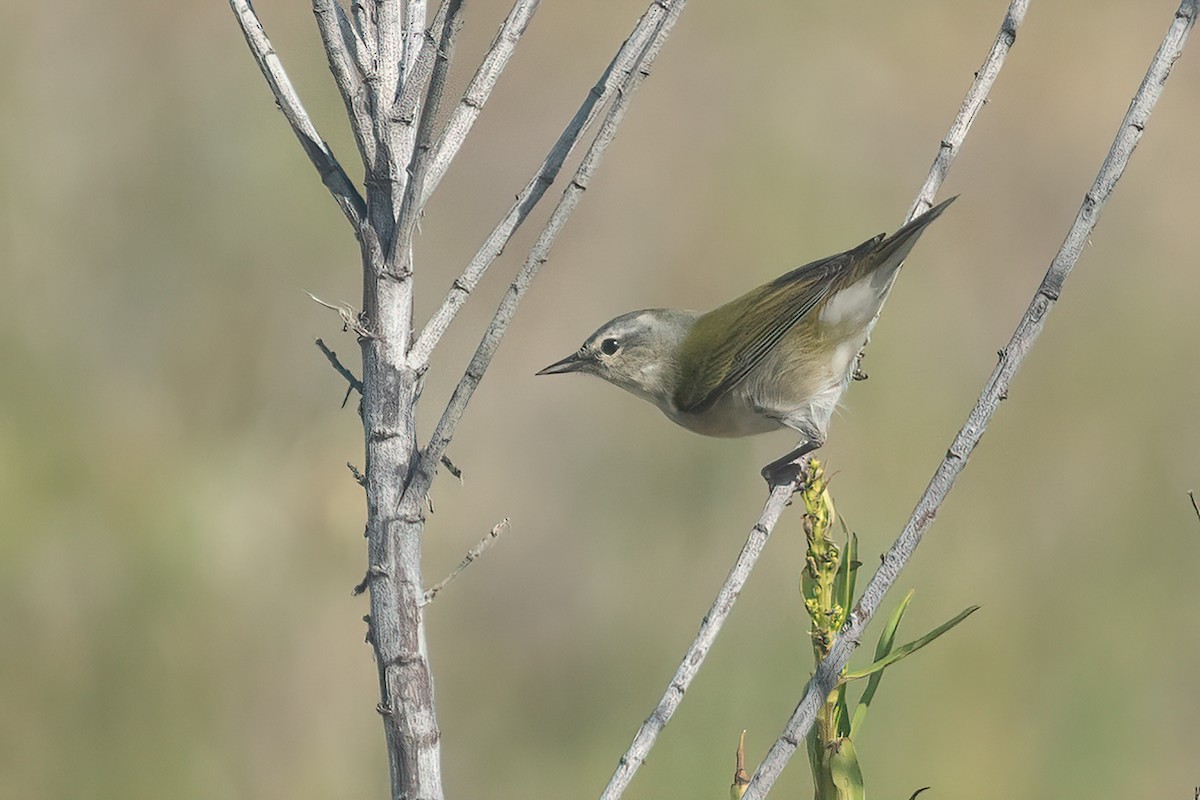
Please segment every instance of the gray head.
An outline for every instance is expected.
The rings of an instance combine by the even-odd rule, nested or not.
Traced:
[[[577,352],[539,371],[538,375],[578,372],[592,374],[653,403],[660,408],[667,408],[678,381],[677,355],[682,344],[699,314],[695,312],[664,309],[649,309],[624,314],[608,322],[587,338]]]

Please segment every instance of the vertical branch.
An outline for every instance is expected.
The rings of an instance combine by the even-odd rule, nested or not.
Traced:
[[[975,405],[916,506],[911,517],[863,593],[830,654],[818,666],[789,722],[758,768],[744,796],[748,800],[764,798],[807,733],[822,703],[832,690],[880,602],[914,552],[1000,404],[1007,395],[1012,380],[1043,329],[1046,317],[1060,296],[1065,280],[1077,261],[1097,221],[1099,213],[1120,178],[1144,130],[1173,65],[1180,55],[1197,15],[1198,0],[1183,0],[1126,114],[1104,162],[1067,235]]]

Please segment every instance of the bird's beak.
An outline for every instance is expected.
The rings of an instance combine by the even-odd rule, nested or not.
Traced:
[[[536,375],[545,375],[566,373],[579,371],[585,368],[588,360],[582,357],[576,352],[559,361],[556,362],[537,372]]]

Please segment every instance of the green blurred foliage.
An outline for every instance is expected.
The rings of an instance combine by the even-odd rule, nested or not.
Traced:
[[[362,638],[365,601],[348,594],[363,572],[362,498],[343,463],[362,459],[355,413],[338,408],[344,386],[311,343],[320,335],[353,364],[356,345],[303,291],[354,303],[359,282],[354,240],[275,108],[225,3],[117,3],[6,4],[0,12],[0,249],[6,300],[0,331],[7,365],[0,378],[0,776],[7,798],[382,798],[386,779],[373,664]],[[785,437],[706,441],[668,424],[652,408],[594,380],[532,377],[616,312],[657,305],[710,307],[795,265],[898,225],[999,23],[1005,2],[818,4],[761,0],[739,5],[692,2],[487,376],[450,452],[467,482],[438,481],[427,539],[427,577],[435,582],[502,516],[514,529],[428,610],[448,794],[464,798],[571,797],[597,793],[674,668],[765,497],[757,468],[791,444]],[[937,648],[894,669],[860,748],[879,796],[932,784],[937,797],[1190,796],[1200,741],[1192,698],[1200,656],[1195,570],[1200,528],[1184,493],[1200,484],[1195,132],[1200,121],[1200,53],[1185,55],[1046,332],[902,585],[922,590],[911,629],[929,629],[969,603],[984,610]],[[872,379],[851,389],[823,456],[867,567],[894,537],[965,414],[1072,219],[1176,4],[1066,0],[1034,4],[1011,57],[944,190],[963,197],[920,243],[883,316],[865,364]],[[418,313],[426,316],[532,170],[639,13],[640,1],[546,3],[429,212],[418,245]],[[628,797],[710,797],[727,787],[736,733],[748,727],[748,760],[755,764],[790,712],[810,667],[805,621],[794,591],[804,536],[788,514],[703,672]],[[259,0],[259,14],[319,126],[348,166],[355,155],[306,4]],[[437,355],[420,414],[426,432],[535,232],[531,224],[496,266]],[[451,88],[462,88],[506,8],[496,0],[471,2]],[[807,769],[794,763],[778,791],[807,794]]]

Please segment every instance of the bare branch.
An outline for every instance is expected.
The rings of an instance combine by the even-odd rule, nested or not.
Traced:
[[[1120,178],[1142,134],[1163,87],[1195,21],[1198,0],[1183,0],[1124,118],[1119,131],[1063,243],[970,414],[935,473],[906,526],[888,552],[847,621],[828,657],[822,661],[782,734],[765,757],[747,789],[744,800],[760,800],[765,797],[796,748],[803,742],[821,704],[832,690],[880,602],[914,552],[1008,390],[1012,379],[1040,334],[1044,324],[1097,221],[1101,209]]]
[[[389,258],[392,263],[399,261],[398,274],[407,275],[411,270],[412,240],[419,214],[417,199],[420,195],[429,159],[434,125],[443,94],[455,36],[460,23],[462,0],[445,0],[435,19],[435,26],[440,22],[440,39],[434,42],[432,32],[428,34],[420,55],[422,61],[427,59],[433,63],[416,133],[415,144],[408,167],[409,174]],[[407,84],[404,91],[407,97],[408,91]]]
[[[987,98],[1008,53],[1016,40],[1017,30],[1027,11],[1029,0],[1012,0],[1008,8],[995,41],[983,64],[976,72],[972,83],[951,126],[942,140],[930,170],[905,219],[906,223],[924,211],[932,207],[934,199],[976,116],[986,103]]]
[[[426,21],[426,0],[406,0],[403,28],[403,64],[401,68],[401,82],[407,82],[412,67],[416,60],[418,51],[421,46],[425,31]]]
[[[442,304],[423,329],[409,355],[409,363],[416,369],[423,368],[438,342],[487,270],[504,249],[516,231],[555,180],[566,158],[628,74],[658,30],[666,11],[655,2],[644,13],[618,53],[610,63],[553,146],[537,172],[517,197],[510,209],[489,235],[460,277],[456,279]]]
[[[601,796],[602,800],[615,800],[621,796],[654,745],[658,735],[669,721],[705,657],[756,561],[779,516],[776,506],[786,505],[795,490],[795,485],[774,488],[733,569],[720,589],[712,608],[705,617],[700,630],[672,679],[662,699],[638,731]],[[1012,0],[999,36],[963,103],[963,108],[982,106],[997,76],[1005,54],[1015,39],[1016,30],[1023,18],[1029,0]],[[976,114],[960,111],[946,139],[954,142],[953,148],[942,148],[918,199],[918,204],[926,191],[936,192],[941,183],[957,149],[965,137]],[[940,160],[943,152],[949,153],[943,164]],[[761,542],[754,546],[756,535],[761,537]],[[997,48],[1002,41],[1004,46],[998,54]],[[727,606],[722,600],[730,598]]]
[[[316,346],[320,349],[336,372],[344,378],[348,382],[347,399],[351,391],[356,391],[362,394],[362,383],[349,369],[342,364],[336,353],[329,348],[319,337],[315,341]],[[345,399],[342,405],[345,406]]]
[[[403,36],[400,12],[401,0],[370,0],[374,6],[373,18],[375,23],[378,83],[378,93],[375,104],[376,118],[385,116],[382,112],[395,97],[399,86],[403,55]]]
[[[458,565],[441,581],[426,591],[423,600],[423,605],[429,605],[443,589],[456,578],[473,562],[489,549],[499,536],[508,531],[510,527],[508,519],[506,518],[491,529],[489,533],[474,547],[470,550]]]
[[[1195,493],[1189,489],[1188,494],[1192,506],[1196,514],[1198,519],[1200,519],[1200,505],[1197,504]]]
[[[789,503],[796,486],[784,484],[774,487],[758,520],[752,527],[747,540],[708,612],[703,619],[699,631],[672,678],[663,697],[639,729],[601,796],[601,800],[614,800],[620,797],[654,745],[659,734],[672,717],[707,655],[752,571],[783,510]]]
[[[285,71],[258,18],[248,0],[230,0],[230,4],[250,48],[279,106],[297,138],[327,187],[357,233],[366,214],[366,206],[359,192],[342,168],[329,146],[318,133]]]
[[[423,32],[413,63],[409,68],[402,89],[390,109],[393,120],[410,127],[416,122],[419,102],[427,90],[437,54],[438,38],[434,37],[444,29],[449,8],[448,2],[442,2],[429,29]]]
[[[455,465],[444,453],[440,460],[441,465],[445,467],[449,473],[461,483],[463,482],[463,471]]]
[[[433,470],[452,438],[456,427],[472,395],[488,366],[521,300],[549,254],[558,234],[577,204],[612,141],[634,95],[651,70],[654,61],[685,5],[687,0],[655,0],[665,11],[653,37],[632,65],[602,125],[523,265],[500,304],[469,365],[453,394],[417,464],[416,474],[407,489],[422,495],[427,491]]]
[[[418,208],[423,208],[438,185],[481,112],[500,76],[507,65],[541,0],[516,0],[458,105],[448,120],[435,150],[422,191]]]
[[[375,156],[375,143],[372,131],[372,123],[360,71],[364,69],[360,45],[341,5],[335,0],[313,0],[313,10],[326,52],[330,70],[341,95],[350,121],[353,134],[365,167],[373,163]]]
[[[364,66],[362,75],[375,74],[374,64],[376,53],[376,40],[377,34],[371,6],[373,0],[351,0],[351,13],[353,18],[356,36],[360,44],[359,50]],[[370,65],[369,70],[365,65]]]

